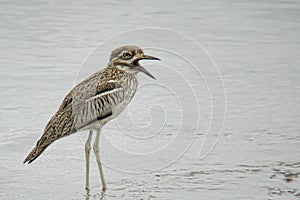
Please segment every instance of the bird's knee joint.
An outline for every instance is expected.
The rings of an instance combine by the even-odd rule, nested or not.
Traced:
[[[89,152],[90,152],[91,148],[90,145],[86,144],[85,146],[85,150]]]
[[[99,149],[98,145],[93,145],[93,149],[95,153],[99,153]]]

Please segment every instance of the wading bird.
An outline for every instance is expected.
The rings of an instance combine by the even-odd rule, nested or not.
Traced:
[[[139,64],[139,61],[144,59],[155,60],[160,60],[160,59],[149,55],[145,55],[142,49],[136,46],[123,46],[112,51],[109,62],[107,67],[102,70],[95,73],[74,87],[67,95],[64,99],[58,110],[49,121],[45,128],[42,136],[37,142],[35,146],[25,159],[23,163],[30,163],[36,159],[48,146],[58,139],[83,130],[89,130],[88,138],[85,144],[86,170],[86,190],[89,190],[89,167],[91,142],[93,130],[97,132],[93,147],[94,152],[97,162],[101,179],[103,191],[107,188],[99,155],[99,140],[102,127],[109,121],[119,115],[125,108],[134,96],[138,86],[137,73],[142,72],[154,79],[152,74]]]

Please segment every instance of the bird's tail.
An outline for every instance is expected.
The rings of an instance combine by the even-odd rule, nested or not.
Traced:
[[[35,160],[37,157],[38,159],[38,156],[42,154],[42,153],[48,146],[49,145],[45,146],[39,145],[39,141],[38,140],[37,144],[27,156],[24,161],[23,163],[25,164],[27,161],[28,163],[29,164]]]
[[[36,144],[36,145],[29,154],[28,154],[23,163],[27,163],[28,161],[28,164],[34,161],[41,154],[42,154],[45,149],[52,143],[60,138],[64,137],[73,133],[75,133],[76,129],[72,126],[72,121],[71,112],[57,112],[51,119],[48,123],[41,138],[40,138]]]
[[[53,135],[53,131],[55,130],[55,126],[54,126],[49,122],[46,127],[44,131],[44,133],[41,137],[37,142],[35,147],[32,150],[27,156],[23,162],[25,165],[26,161],[29,164],[35,160],[39,155],[43,153],[43,152],[56,138],[50,136]]]

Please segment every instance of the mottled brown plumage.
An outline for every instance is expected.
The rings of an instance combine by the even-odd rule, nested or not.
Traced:
[[[88,104],[87,104],[86,100],[94,96],[99,92],[113,89],[121,83],[125,91],[130,89],[128,84],[124,84],[120,79],[136,79],[132,75],[124,72],[113,67],[109,67],[92,75],[72,89],[67,95],[64,99],[58,110],[51,119],[46,126],[44,130],[44,133],[38,142],[36,146],[32,151],[27,157],[24,162],[31,162],[39,156],[45,149],[47,147],[56,140],[60,138],[74,133],[79,130],[83,128],[82,126],[89,122],[93,116],[91,115],[85,118],[83,115],[85,111],[86,112]],[[102,108],[102,112],[97,113],[98,117],[105,116],[111,112],[111,107],[107,104]],[[115,80],[117,82],[108,82],[111,80]],[[101,99],[105,99],[104,95]]]
[[[97,137],[103,125],[116,116],[124,109],[131,100],[135,93],[138,85],[137,76],[137,72],[142,72],[154,78],[146,69],[139,65],[138,61],[142,59],[151,59],[158,60],[158,58],[145,55],[139,47],[133,46],[124,46],[116,49],[112,52],[108,66],[102,70],[93,74],[71,90],[64,99],[57,112],[55,113],[46,126],[43,134],[32,151],[28,155],[24,161],[30,163],[36,159],[48,146],[58,139],[82,130],[97,130]],[[88,178],[87,180],[87,189],[88,187]],[[90,133],[89,140],[91,135]]]

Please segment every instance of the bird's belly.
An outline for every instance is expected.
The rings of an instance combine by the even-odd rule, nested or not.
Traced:
[[[100,129],[109,121],[114,118],[113,115],[110,116],[104,119],[96,121],[90,125],[84,128],[84,130],[89,130],[93,129],[95,130]]]
[[[112,113],[113,117],[115,117],[119,115],[127,106],[129,104],[133,97],[134,93],[133,94],[124,99],[123,101],[116,105],[114,105],[116,106],[112,108]]]

